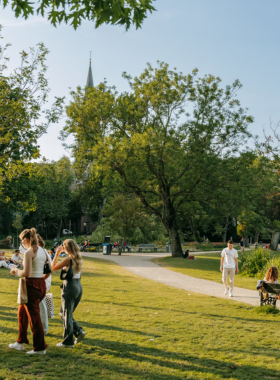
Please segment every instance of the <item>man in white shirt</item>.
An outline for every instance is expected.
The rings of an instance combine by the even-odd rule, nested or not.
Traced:
[[[225,286],[225,295],[229,294],[230,297],[233,297],[233,291],[235,272],[237,273],[239,272],[238,265],[238,255],[237,251],[233,248],[233,241],[229,239],[228,244],[228,248],[226,248],[222,251],[221,256],[221,262],[220,269],[222,273],[222,280]],[[230,280],[230,284],[228,287],[228,281],[227,283],[228,276],[229,274]]]
[[[16,251],[15,249],[15,254],[13,255],[11,259],[15,264],[22,265],[23,258],[22,257],[20,254],[20,250],[18,248]],[[21,264],[20,262],[21,259]]]

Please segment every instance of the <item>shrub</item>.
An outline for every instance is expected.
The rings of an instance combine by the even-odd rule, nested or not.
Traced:
[[[48,251],[49,250],[53,247],[54,242],[50,240],[45,240],[45,247]]]
[[[263,269],[260,273],[261,278],[264,278],[266,273],[271,266],[276,266],[280,272],[280,258],[278,254],[277,256],[273,256],[266,264],[263,268]]]
[[[259,273],[261,274],[264,270],[269,262],[273,259],[274,256],[272,255],[271,251],[262,249],[263,248],[257,248],[257,249],[249,251],[245,251],[243,254],[241,261],[241,268],[242,272],[250,277],[254,277],[255,276]]]

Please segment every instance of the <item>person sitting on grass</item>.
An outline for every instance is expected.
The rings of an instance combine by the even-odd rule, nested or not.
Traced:
[[[184,259],[188,259],[189,257],[189,251],[188,248],[185,252],[184,254],[183,252],[183,257]]]
[[[264,278],[264,281],[273,284],[278,284],[278,278],[279,274],[278,269],[276,266],[271,266],[268,270]]]
[[[11,259],[12,260],[14,264],[21,266],[22,266],[23,259],[21,255],[20,254],[20,250],[18,249],[16,250],[15,251],[15,252]],[[21,259],[21,263],[20,261]]]
[[[0,251],[0,267],[9,268],[8,263],[9,265],[9,260],[7,259],[6,258],[4,254],[6,254],[2,251]]]

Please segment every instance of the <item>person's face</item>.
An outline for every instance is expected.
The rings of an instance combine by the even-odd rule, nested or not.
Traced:
[[[228,243],[228,247],[230,251],[231,250],[233,249],[233,244]]]

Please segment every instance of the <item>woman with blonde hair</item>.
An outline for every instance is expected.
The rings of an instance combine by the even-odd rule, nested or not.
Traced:
[[[33,336],[33,350],[26,353],[29,354],[36,354],[45,355],[47,346],[44,339],[44,332],[40,314],[39,304],[45,296],[46,292],[46,285],[43,277],[44,265],[46,260],[46,256],[44,250],[38,246],[38,241],[36,231],[33,227],[32,229],[25,229],[19,236],[26,251],[24,255],[24,269],[20,270],[17,268],[11,268],[11,274],[16,274],[22,277],[25,277],[26,281],[28,300],[27,304],[19,305],[18,312],[19,334],[17,342],[9,345],[10,348],[22,351],[24,350],[24,343],[29,344],[27,336],[28,320],[29,320]]]
[[[52,271],[56,271],[61,269],[61,273],[60,277],[63,281],[61,297],[62,307],[61,305],[60,316],[63,322],[64,331],[63,336],[63,341],[57,344],[58,347],[72,348],[84,338],[86,334],[84,330],[79,326],[73,317],[73,313],[78,305],[81,299],[83,291],[82,286],[80,281],[81,277],[82,261],[80,250],[76,242],[71,239],[66,239],[62,245],[58,247],[52,263]],[[57,262],[58,257],[64,250],[68,256],[58,263]],[[73,340],[75,335],[75,341]]]

